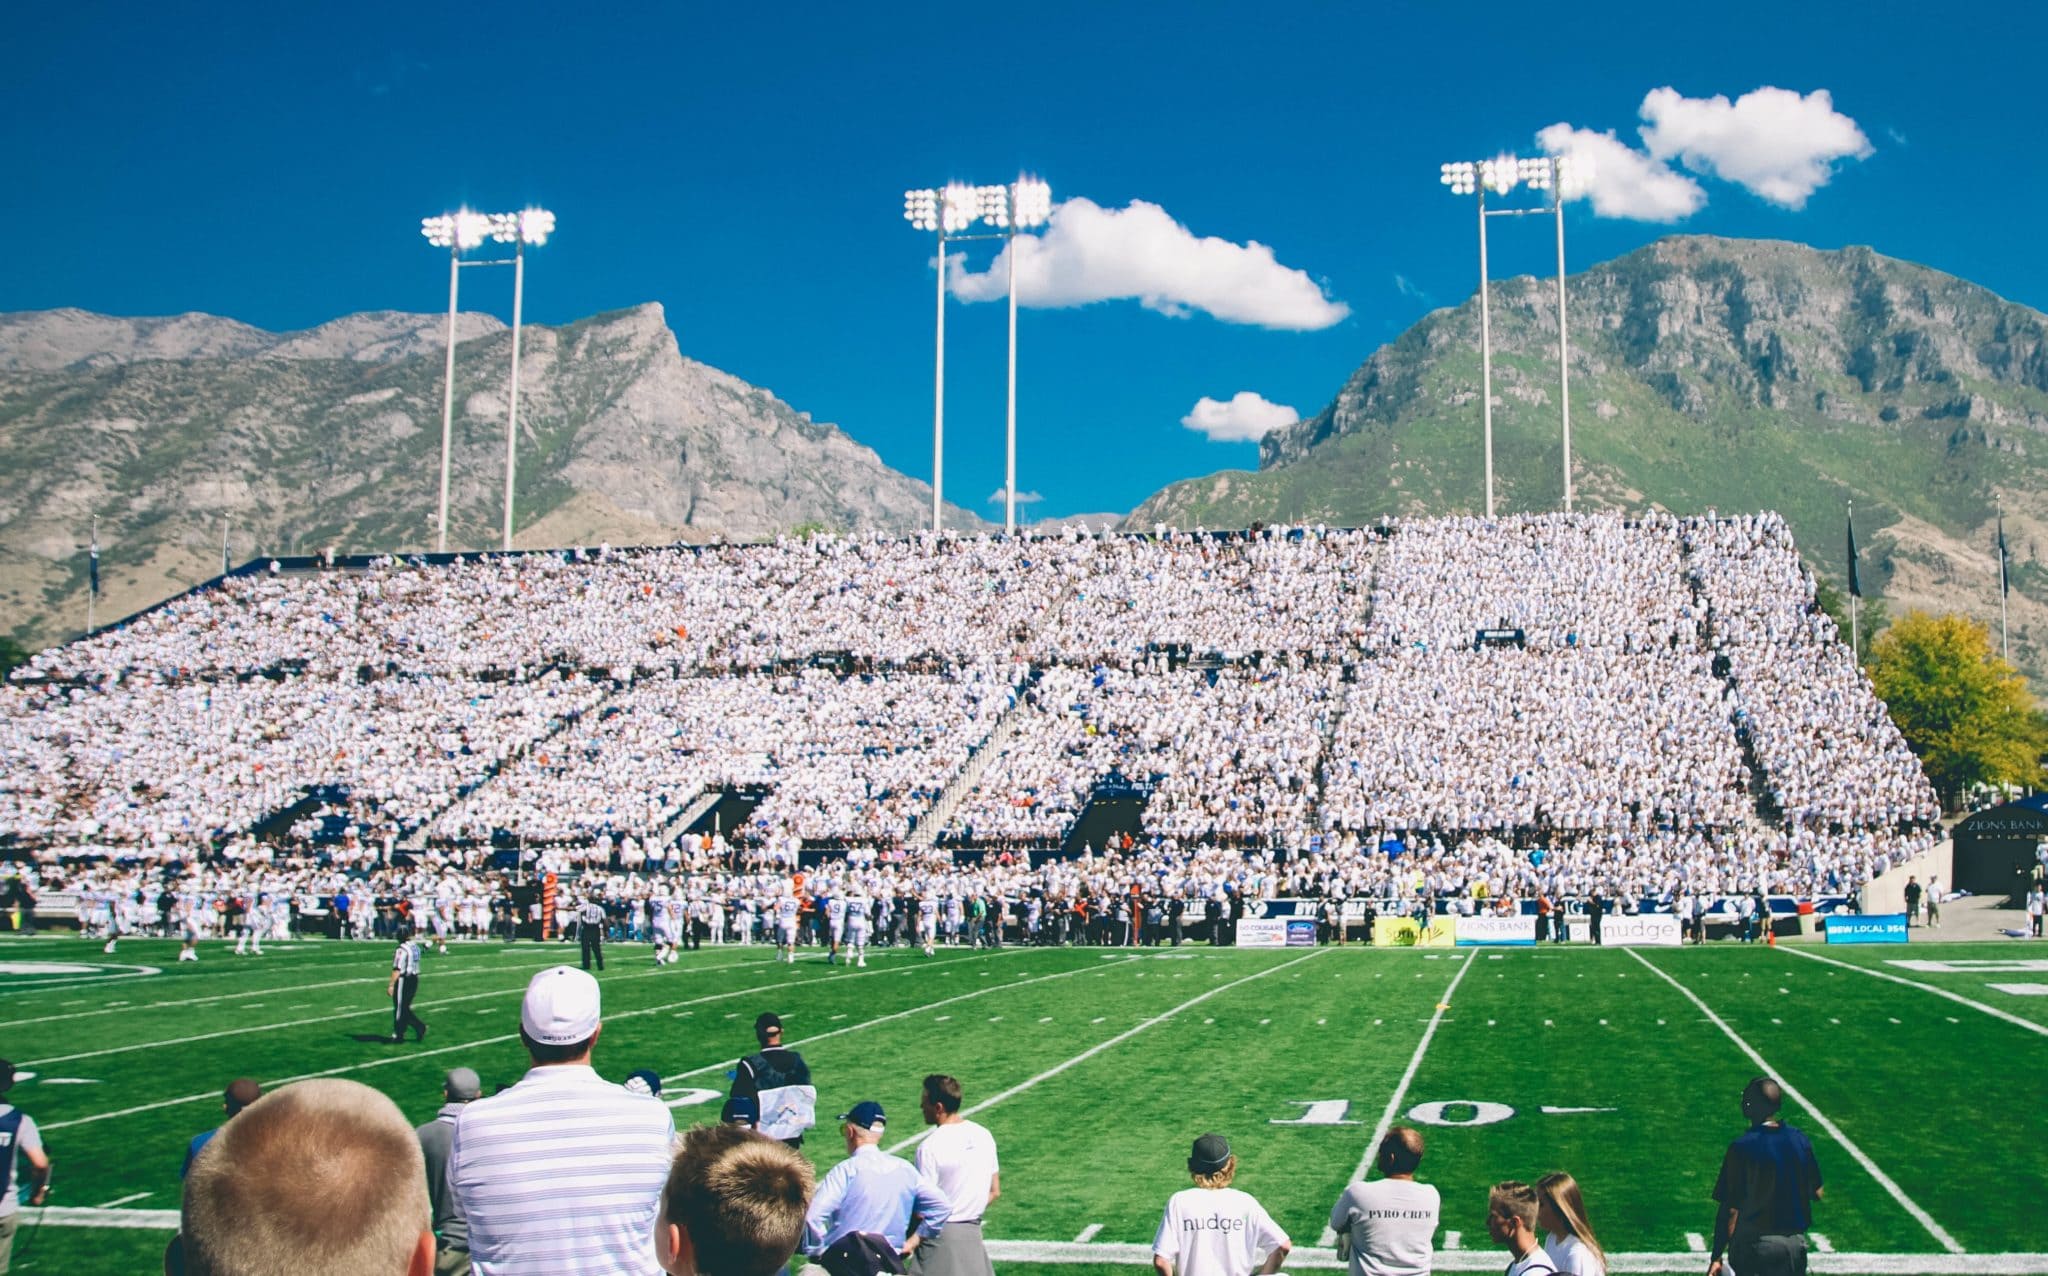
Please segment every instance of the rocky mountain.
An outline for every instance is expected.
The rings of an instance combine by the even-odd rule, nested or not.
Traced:
[[[258,554],[432,549],[435,543],[445,316],[377,313],[348,316],[301,333],[271,333],[210,315],[131,320],[68,310],[0,316],[0,632],[36,646],[84,627],[87,529],[97,513],[102,556],[101,621],[123,615],[217,572],[224,529],[236,562]],[[557,327],[525,326],[522,337],[517,544],[528,546],[760,538],[806,525],[910,530],[929,522],[930,486],[889,469],[872,450],[754,386],[683,356],[659,306],[650,304]],[[451,473],[450,549],[496,548],[501,520],[510,333],[495,318],[461,316]],[[949,507],[949,526],[985,527],[973,513]]]
[[[2042,683],[2048,664],[2048,317],[1966,281],[1859,247],[1830,252],[1779,242],[1675,236],[1568,279],[1574,488],[1578,506],[1693,512],[1774,508],[1788,516],[1815,571],[1841,585],[1846,561],[1844,514],[1853,500],[1864,589],[1898,615],[1911,606],[1968,612],[1997,626],[1999,601],[1994,522],[2001,507],[2012,557],[2011,632],[2014,660]],[[1224,472],[1171,485],[1133,512],[1128,525],[1239,526],[1262,520],[1358,523],[1389,515],[1483,510],[1477,299],[1432,313],[1365,361],[1321,413],[1262,440],[1259,470]],[[1563,490],[1554,279],[1497,280],[1492,291],[1496,508],[1503,512],[1558,508]]]

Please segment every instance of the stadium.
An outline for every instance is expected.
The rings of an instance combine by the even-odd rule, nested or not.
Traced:
[[[0,1276],[1431,1276],[2048,1276],[2033,1224],[2048,1120],[2048,287],[2031,144],[2048,10],[1968,15],[1770,4],[1677,15],[1601,0],[1587,5],[542,6],[23,6],[0,21],[10,180],[0,184],[0,500]]]
[[[63,1189],[17,1252],[54,1270],[147,1270],[177,1222],[177,1148],[213,1121],[226,1079],[357,1078],[427,1120],[451,1066],[503,1086],[525,1070],[516,1007],[535,970],[576,957],[586,904],[609,940],[600,1071],[654,1070],[679,1126],[714,1119],[757,1012],[777,1012],[818,1078],[818,1113],[874,1098],[897,1112],[887,1145],[914,1146],[917,1076],[950,1072],[1001,1144],[1006,1192],[987,1233],[1002,1270],[1143,1264],[1159,1198],[1195,1132],[1227,1132],[1242,1176],[1296,1243],[1293,1266],[1336,1266],[1327,1213],[1395,1123],[1426,1133],[1426,1178],[1444,1193],[1437,1270],[1488,1270],[1487,1185],[1565,1165],[1591,1187],[1611,1271],[1693,1271],[1712,1232],[1711,1172],[1750,1076],[1778,1076],[1829,1177],[1813,1228],[1817,1271],[2041,1272],[2018,1206],[1983,1195],[1982,1175],[2035,1156],[2044,1002],[2012,996],[2043,963],[1916,939],[1909,962],[1813,942],[1858,935],[1912,875],[1953,878],[1933,792],[1825,614],[1780,518],[1584,514],[1142,535],[819,537],[745,546],[257,563],[33,660],[4,689],[4,822],[20,934],[3,939],[16,1103],[34,1111]],[[393,1045],[382,985],[392,943],[416,932],[428,945],[416,1008],[435,1036]],[[849,897],[873,925],[860,965],[831,962]],[[775,913],[786,898],[798,918],[784,962]],[[1931,1139],[1922,1115],[1968,1135]]]

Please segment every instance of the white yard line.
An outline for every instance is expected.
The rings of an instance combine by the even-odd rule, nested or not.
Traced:
[[[1082,1229],[1075,1238],[1074,1243],[1084,1245],[1092,1241],[1103,1229],[1103,1225],[1099,1223],[1091,1223]]]
[[[177,1038],[131,1044],[25,1061],[22,1067],[35,1067],[169,1046],[175,1046],[234,1036],[276,1031],[328,1022],[374,1016],[387,1018],[394,1012],[387,1006],[349,1010],[318,1016],[220,1030]],[[427,1010],[484,999],[520,995],[526,985],[519,983],[484,992],[415,1003],[415,1009]],[[606,983],[674,975],[667,968],[612,976]],[[749,963],[719,963],[693,968],[676,968],[686,973],[724,970]],[[487,972],[501,976],[512,973],[501,967]],[[368,982],[387,982],[388,976]]]
[[[1050,980],[1060,979],[1093,972],[1095,966],[1081,966],[1074,969],[994,985],[846,1026],[805,1037],[792,1038],[786,1043],[792,1047],[801,1046],[927,1012],[933,1009],[958,1002]],[[735,1060],[722,1060],[714,1063],[662,1078],[664,1084],[732,1067]],[[1139,959],[1135,956],[1122,958],[1118,964]]]
[[[11,1020],[10,1024],[15,1026],[64,1021],[122,1013],[215,1003],[267,995],[282,995],[311,990],[384,982],[388,976],[379,975],[307,984],[292,984],[262,987],[243,991],[167,1001],[136,1003],[77,1012]],[[433,971],[430,965],[429,973],[435,980],[506,973],[507,966],[479,967],[443,972]],[[701,968],[725,968],[751,964],[743,961],[708,964]]]
[[[1358,1165],[1346,1184],[1363,1181],[1373,1162],[1379,1144],[1391,1126],[1459,984],[1472,967],[1472,958],[1468,955],[1446,988],[1409,1062],[1366,1145]],[[1325,1247],[1334,1245],[1337,1239],[1336,1233],[1326,1225],[1319,1243]]]
[[[962,1110],[961,1116],[972,1116],[1027,1091],[1095,1056],[1221,993],[1316,958],[1334,949],[1319,948],[1303,956],[1215,987],[1098,1044],[1020,1083]],[[886,1149],[893,1155],[920,1143],[931,1131],[925,1130]]]
[[[143,1199],[153,1194],[151,1191],[141,1191],[109,1201],[98,1207],[102,1209],[111,1209],[129,1204]]]
[[[1762,1073],[1777,1078],[1786,1095],[1796,1102],[1910,1215],[1951,1254],[1962,1254],[1963,1247],[1923,1209],[1837,1126],[1778,1072],[1744,1039],[1691,990],[1631,947],[1623,950],[1689,1000],[1736,1045]]]
[[[2025,1018],[1991,1005],[1979,1002],[1950,990],[1874,969],[1805,951],[1790,945],[1780,945],[1780,950],[1797,956],[1860,973],[1868,976],[1928,992],[2002,1020],[2042,1036],[2048,1036],[2048,1026]]]
[[[898,970],[893,966],[826,976],[796,984],[780,980],[676,1002],[605,1015],[606,1022],[655,1014],[684,1007],[773,990],[785,992],[822,983],[894,973]],[[264,1082],[266,1088],[312,1078],[339,1075],[498,1044],[516,1039],[516,1032],[445,1046],[408,1052]],[[217,1101],[220,1091],[216,1088],[205,1092],[138,1105],[121,1110],[55,1122],[39,1122],[40,1129],[57,1130],[212,1099]],[[931,962],[918,969],[926,969],[968,961],[990,961],[988,954]],[[1025,952],[1030,950],[1017,948],[1006,951]]]
[[[2048,1276],[2048,1253],[2018,1253],[1953,1255],[1896,1253],[1816,1253],[1809,1256],[1809,1271],[1819,1276],[1854,1273],[1858,1276]],[[990,1257],[998,1263],[1112,1264],[1142,1267],[1150,1262],[1150,1244],[1085,1242],[991,1240],[986,1243]],[[180,1224],[176,1209],[126,1209],[51,1207],[41,1213],[43,1226],[174,1232]],[[1693,1273],[1700,1265],[1697,1254],[1608,1253],[1608,1271],[1616,1273]],[[1503,1267],[1501,1250],[1444,1249],[1433,1254],[1433,1271],[1496,1273]],[[1347,1265],[1329,1249],[1297,1248],[1289,1258],[1289,1269],[1341,1270]],[[1091,1225],[1085,1234],[1095,1233],[1100,1225]]]

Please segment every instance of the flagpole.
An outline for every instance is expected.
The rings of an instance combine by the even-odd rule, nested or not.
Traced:
[[[1858,609],[1858,603],[1860,596],[1856,578],[1856,567],[1853,549],[1853,500],[1846,501],[1850,540],[1852,551],[1849,566],[1849,573],[1851,589],[1848,601],[1852,632],[1852,659],[1860,667],[1860,643]]]
[[[89,556],[88,609],[88,622],[86,634],[89,639],[95,631],[95,605],[99,585],[98,570],[97,518],[95,514],[92,519]]]
[[[222,548],[222,569],[221,573],[224,578],[230,570],[229,524],[224,520],[223,525]]]
[[[2007,601],[2008,583],[2007,549],[2002,528],[2002,508],[1998,512],[1998,543],[2000,586],[2001,643],[2003,660],[2010,666],[2010,651],[2007,619],[2008,605]]]

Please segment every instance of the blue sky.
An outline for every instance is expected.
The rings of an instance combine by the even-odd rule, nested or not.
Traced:
[[[1538,149],[1540,129],[1613,131],[1595,191],[1568,215],[1574,270],[1676,230],[1870,246],[1974,279],[2017,301],[2048,306],[2048,169],[2033,159],[2044,10],[2008,7],[1988,33],[1980,11],[1779,2],[1765,5],[1089,4],[986,6],[14,5],[0,21],[1,311],[76,306],[123,315],[207,311],[282,330],[365,309],[443,309],[446,270],[416,231],[420,216],[458,207],[550,206],[561,226],[528,269],[527,317],[550,324],[651,300],[663,303],[683,349],[846,429],[905,472],[929,478],[933,242],[901,220],[904,188],[1040,174],[1063,206],[1027,302],[1144,292],[1155,298],[1026,308],[1020,333],[1020,485],[1037,515],[1126,510],[1170,480],[1256,462],[1252,443],[1219,441],[1182,424],[1203,397],[1226,403],[1242,392],[1313,415],[1363,359],[1430,308],[1469,297],[1476,273],[1469,206],[1437,185],[1439,162]],[[954,303],[948,321],[948,496],[999,517],[1005,314],[996,301]],[[1552,244],[1526,223],[1495,226],[1496,274],[1548,270]],[[465,306],[509,315],[509,288],[486,271],[466,277]],[[1225,434],[1266,423],[1216,406],[1202,417]],[[994,247],[977,245],[964,266],[985,270]],[[1553,145],[1600,145],[1552,132]]]

